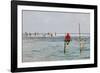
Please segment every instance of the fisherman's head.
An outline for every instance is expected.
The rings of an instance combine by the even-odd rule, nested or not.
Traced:
[[[66,34],[69,35],[69,33]]]

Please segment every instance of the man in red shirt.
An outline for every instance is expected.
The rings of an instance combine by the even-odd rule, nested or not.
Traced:
[[[71,37],[69,33],[67,33],[64,38],[64,52],[65,54],[65,49],[69,44],[71,40]]]
[[[68,44],[66,45],[69,45],[71,38],[69,33],[68,32],[65,36],[65,37],[64,41]]]

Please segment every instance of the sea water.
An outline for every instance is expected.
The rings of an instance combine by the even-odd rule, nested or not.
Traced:
[[[85,36],[81,37],[84,41],[84,48],[82,48],[81,52],[80,50],[80,46],[79,37],[76,36],[72,37],[72,38],[69,44],[69,48],[68,46],[65,50],[67,51],[64,53],[64,36],[59,36],[57,37],[23,37],[22,57],[22,61],[25,62],[31,62],[46,61],[54,61],[69,60],[74,60],[85,59],[89,59],[90,57],[90,38],[89,36]]]

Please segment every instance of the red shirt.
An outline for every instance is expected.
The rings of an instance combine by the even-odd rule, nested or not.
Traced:
[[[68,41],[72,38],[70,36],[68,32],[65,37],[65,40]]]

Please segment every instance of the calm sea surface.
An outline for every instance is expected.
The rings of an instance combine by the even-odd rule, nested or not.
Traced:
[[[22,56],[22,61],[25,62],[29,62],[44,61],[55,61],[60,60],[58,61],[63,60],[72,60],[85,59],[89,59],[90,57],[90,37],[85,36],[81,37],[84,39],[84,47],[80,53],[79,39],[80,38],[76,36],[72,37],[72,39],[70,43],[68,48],[66,48],[66,53],[64,53],[64,37],[62,36],[58,36],[60,37],[51,37],[53,38],[47,37],[23,37],[23,41]]]

